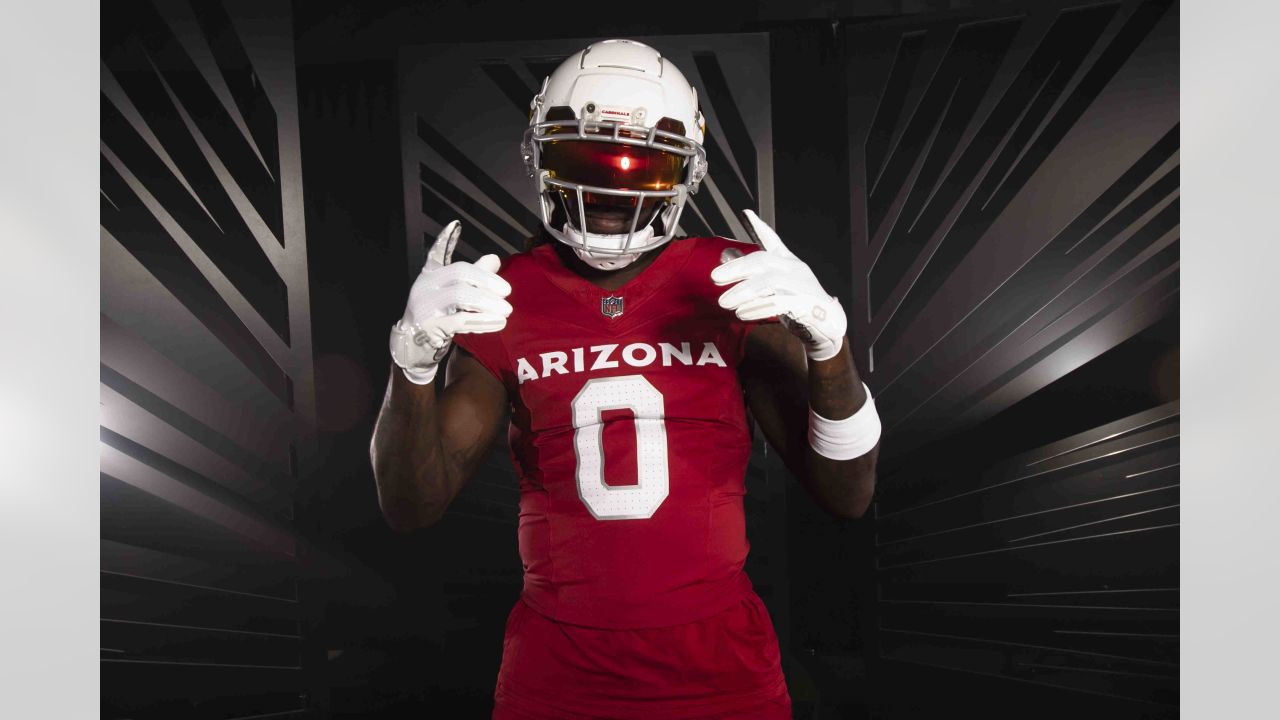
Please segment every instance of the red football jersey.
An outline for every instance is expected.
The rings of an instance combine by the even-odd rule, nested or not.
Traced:
[[[737,369],[750,326],[716,304],[722,289],[709,276],[730,249],[744,255],[758,248],[721,237],[674,240],[648,267],[621,288],[610,292],[593,284],[563,264],[550,243],[504,259],[499,274],[513,286],[509,301],[514,309],[503,332],[459,335],[454,339],[505,384],[513,401],[508,445],[520,479],[519,547],[524,569],[523,599],[531,608],[560,622],[603,628],[642,628],[681,624],[705,618],[741,600],[752,588],[742,568],[748,551],[743,500],[751,441]]]

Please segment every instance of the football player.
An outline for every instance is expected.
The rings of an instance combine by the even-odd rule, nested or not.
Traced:
[[[640,42],[609,39],[572,55],[547,78],[534,99],[521,151],[536,188],[546,241],[504,260],[488,254],[471,263],[452,259],[460,224],[445,225],[411,289],[405,314],[391,332],[392,376],[370,446],[381,508],[392,527],[407,531],[438,521],[495,439],[508,409],[510,455],[520,478],[519,547],[524,569],[524,591],[508,617],[493,718],[791,718],[791,708],[771,619],[742,569],[747,552],[743,500],[752,437],[747,412],[818,503],[836,517],[859,518],[871,500],[880,427],[874,405],[850,358],[844,310],[771,228],[748,210],[743,213],[756,245],[718,237],[675,238],[682,210],[706,173],[705,124],[693,87],[670,61]],[[452,346],[443,387],[432,382]]]

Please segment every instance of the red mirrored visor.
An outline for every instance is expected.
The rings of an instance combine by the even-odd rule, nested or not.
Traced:
[[[541,167],[547,170],[552,178],[571,183],[623,190],[653,191],[670,190],[680,182],[685,158],[656,148],[627,145],[609,142],[565,139],[544,141],[541,145]]]
[[[602,212],[614,214],[614,218],[621,218],[628,226],[633,218],[638,196],[623,196],[584,192],[582,194],[583,203],[590,219],[594,208],[597,215]],[[555,188],[562,200],[569,217],[576,227],[581,227],[577,194],[569,189],[558,187]],[[661,204],[667,202],[662,198],[649,197],[644,200],[637,221],[637,227],[644,227],[652,218],[655,210]],[[601,232],[598,228],[592,227],[591,230]]]

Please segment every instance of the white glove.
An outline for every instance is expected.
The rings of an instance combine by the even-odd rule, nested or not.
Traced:
[[[455,334],[496,332],[504,328],[513,307],[504,299],[511,291],[510,285],[496,273],[500,266],[500,259],[494,253],[483,256],[474,263],[462,261],[450,264],[460,231],[460,224],[456,219],[444,227],[429,250],[425,264],[411,288],[404,316],[393,326],[390,339],[391,354],[395,363],[403,369],[407,378],[417,384],[428,384],[434,379],[440,362],[448,352]]]
[[[838,300],[825,292],[810,268],[787,248],[776,233],[750,210],[744,210],[743,215],[762,250],[722,263],[711,272],[711,279],[720,286],[738,283],[719,296],[719,306],[733,311],[743,321],[757,320],[777,315],[785,326],[805,343],[807,356],[814,360],[824,360],[835,356],[842,346],[847,327],[846,316]]]

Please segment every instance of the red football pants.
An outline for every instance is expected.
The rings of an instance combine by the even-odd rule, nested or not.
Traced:
[[[730,717],[739,720],[791,720],[791,703],[781,669],[777,637],[763,601],[752,591],[739,602],[705,619],[675,626],[629,630],[596,629],[560,623],[539,614],[519,599],[508,618],[502,660],[495,692],[494,720],[710,720]]]

